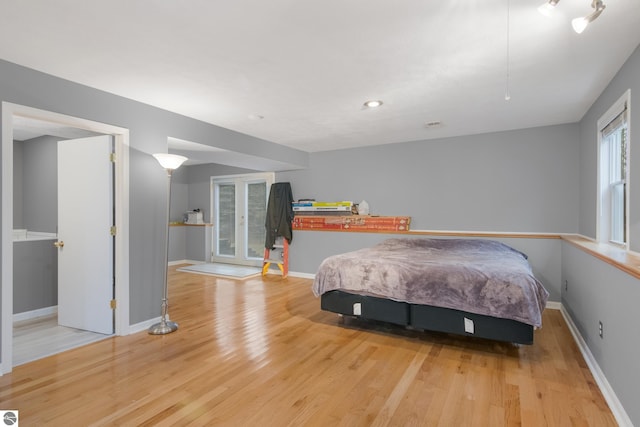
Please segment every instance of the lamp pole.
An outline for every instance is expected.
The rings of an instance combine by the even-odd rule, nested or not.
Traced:
[[[160,322],[153,325],[148,329],[148,333],[154,335],[162,335],[172,333],[178,329],[178,323],[167,320],[168,308],[168,273],[169,233],[171,193],[171,180],[173,171],[179,167],[187,158],[183,156],[161,153],[159,154],[154,154],[154,156],[165,169],[167,173],[167,192],[166,219],[165,250],[163,267],[163,280],[164,286],[163,293],[161,318]]]

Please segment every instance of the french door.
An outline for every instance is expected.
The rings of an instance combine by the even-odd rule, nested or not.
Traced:
[[[238,175],[211,178],[213,229],[212,261],[234,264],[253,266],[261,266],[264,252],[266,209],[270,187],[274,180],[274,173],[262,173],[260,174]]]

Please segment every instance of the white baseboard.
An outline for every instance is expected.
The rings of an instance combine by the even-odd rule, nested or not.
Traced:
[[[291,272],[291,270],[288,274],[289,276],[294,277],[302,278],[313,279],[315,278],[315,274],[298,272]]]
[[[153,325],[160,322],[161,318],[162,317],[156,317],[158,318],[151,319],[132,325],[130,325],[129,330],[129,334],[132,334],[144,331],[146,331]]]
[[[566,309],[562,305],[561,312],[592,374],[611,410],[620,427],[634,427],[632,422],[598,364],[596,360]]]
[[[14,322],[32,319],[57,313],[58,307],[56,306],[52,306],[39,309],[21,313],[17,313],[13,315],[13,320]]]
[[[560,310],[562,309],[562,305],[561,302],[549,301],[546,303],[546,307],[547,309]]]
[[[199,264],[204,264],[204,261],[200,261],[184,259],[185,260],[181,260],[173,261],[168,262],[168,266],[171,266],[183,264],[190,264],[194,265]],[[315,278],[315,274],[310,273],[294,272],[289,271],[288,276],[295,277],[313,279]],[[276,268],[271,269],[274,274],[281,274],[280,270]],[[259,268],[261,267],[256,267]]]
[[[202,261],[190,260],[185,259],[184,260],[180,260],[172,261],[168,262],[168,266],[170,266],[182,264],[202,264],[206,262]]]

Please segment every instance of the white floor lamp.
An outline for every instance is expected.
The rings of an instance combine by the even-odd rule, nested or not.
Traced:
[[[163,335],[176,331],[178,327],[177,323],[167,320],[168,304],[168,282],[167,271],[168,267],[169,237],[170,205],[171,199],[171,179],[173,171],[179,167],[187,158],[183,156],[163,153],[152,154],[160,164],[167,171],[167,193],[166,220],[165,252],[163,276],[164,284],[164,292],[162,302],[162,314],[160,322],[153,325],[148,329],[148,333],[154,335]]]

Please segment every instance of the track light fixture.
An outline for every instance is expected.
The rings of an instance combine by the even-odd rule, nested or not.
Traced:
[[[550,16],[553,11],[560,0],[549,0],[545,2],[545,3],[538,7],[538,11],[542,14],[546,16]]]
[[[592,0],[591,6],[594,10],[591,14],[583,17],[576,18],[572,20],[572,26],[575,32],[579,34],[585,30],[588,24],[595,20],[602,12],[606,7],[602,0]],[[545,16],[550,16],[553,12],[560,0],[548,0],[538,7],[538,11]]]
[[[593,0],[591,5],[594,10],[591,14],[584,17],[576,18],[572,20],[572,26],[575,32],[579,34],[584,31],[588,24],[595,20],[602,12],[606,7],[601,0]]]

